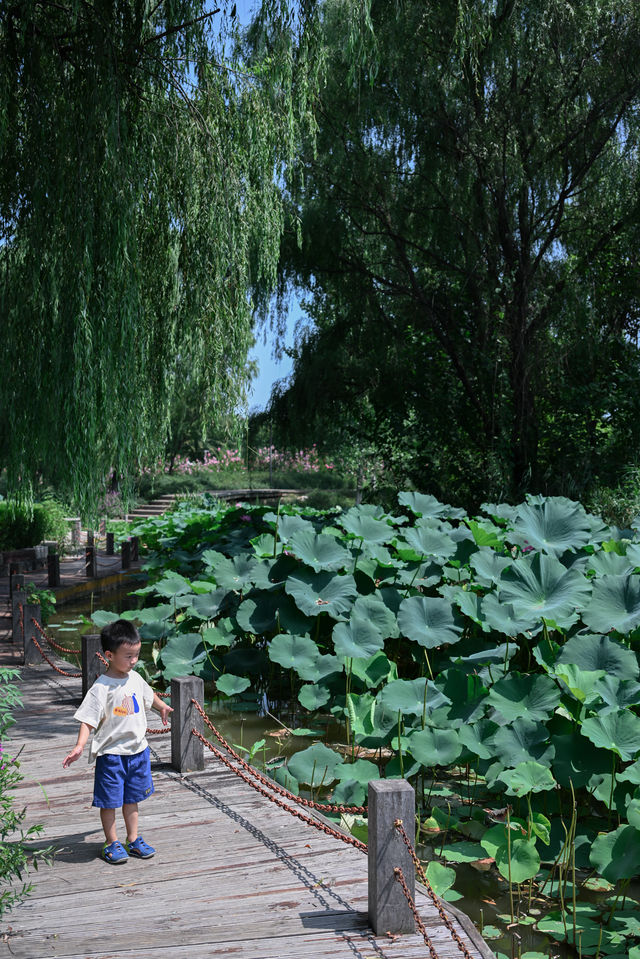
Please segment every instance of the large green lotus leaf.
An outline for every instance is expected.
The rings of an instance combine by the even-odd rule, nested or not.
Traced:
[[[640,719],[629,711],[621,711],[608,707],[596,716],[583,720],[580,732],[598,747],[612,751],[624,761],[628,762],[634,760],[640,750]]]
[[[275,629],[277,624],[276,616],[279,606],[279,596],[271,591],[260,591],[254,590],[241,603],[236,612],[236,620],[240,629],[246,632],[256,635],[261,635]]]
[[[229,590],[222,587],[205,594],[194,595],[187,613],[201,620],[210,620],[216,618],[220,613],[224,605],[224,601],[229,594]]]
[[[576,550],[590,543],[592,526],[583,508],[578,504],[569,505],[570,501],[562,502],[555,498],[549,498],[540,504],[524,504],[518,507],[517,514],[513,522],[513,529],[509,538],[515,543],[521,546],[530,546],[548,553],[558,554],[568,550]]]
[[[500,601],[496,592],[490,592],[484,596],[480,607],[483,629],[493,630],[509,637],[515,637],[524,633],[535,634],[543,628],[542,623],[536,616],[529,613],[516,613],[512,604]]]
[[[598,578],[605,575],[626,576],[634,570],[635,566],[628,556],[621,555],[614,551],[606,551],[601,549],[589,556],[587,562],[587,569],[594,572]]]
[[[163,604],[138,610],[126,610],[121,614],[121,618],[131,621],[135,621],[142,624],[154,623],[168,620],[173,618],[175,614],[175,609],[174,604],[170,603]],[[95,611],[91,618],[94,622],[98,622],[93,618],[102,611]],[[108,614],[114,616],[118,619],[118,614]]]
[[[170,621],[159,621],[155,622],[150,622],[140,625],[138,629],[141,640],[146,641],[159,642],[177,633],[176,628]]]
[[[534,841],[523,838],[515,838],[511,843],[510,848],[505,844],[496,851],[495,860],[498,870],[503,877],[513,883],[522,883],[536,876],[540,868],[541,861]]]
[[[456,667],[452,667],[440,673],[435,684],[450,702],[452,706],[446,707],[448,723],[456,725],[473,723],[481,717],[486,710],[487,698],[487,689],[478,675],[466,672]]]
[[[572,664],[585,671],[596,671],[603,670],[608,676],[630,679],[636,679],[640,673],[636,653],[625,646],[620,642],[607,636],[591,635],[577,635],[568,640],[563,647],[557,662],[561,664],[565,663]]]
[[[232,649],[224,655],[223,659],[225,672],[230,673],[246,673],[254,675],[258,675],[264,671],[267,665],[267,657],[263,650],[254,646],[246,647],[239,646]]]
[[[358,740],[373,733],[375,728],[375,717],[376,701],[374,696],[369,692],[362,694],[349,693],[345,700],[344,715],[348,716],[352,732]]]
[[[630,825],[622,825],[612,832],[597,836],[592,845],[590,855],[590,863],[602,876],[610,882],[614,883],[622,879],[630,879],[638,875],[640,871],[640,830]]]
[[[429,494],[423,494],[415,492],[400,492],[398,495],[398,501],[400,505],[406,506],[415,514],[420,516],[436,518],[463,519],[465,515],[464,511],[445,504],[440,503],[436,498]]]
[[[385,603],[379,591],[365,596],[358,596],[352,608],[352,615],[367,620],[376,627],[384,639],[396,638],[399,634],[396,614]]]
[[[458,731],[460,742],[473,754],[484,760],[488,760],[494,757],[494,751],[493,738],[498,728],[497,724],[487,719],[483,718],[471,724],[462,726]]]
[[[446,767],[455,762],[462,750],[462,744],[456,731],[452,729],[439,729],[427,727],[410,735],[408,749],[413,758],[422,765],[427,767],[442,766]]]
[[[482,606],[483,598],[480,594],[465,587],[459,586],[444,585],[440,587],[438,591],[446,600],[459,608],[463,615],[474,621],[476,624],[480,625],[483,631],[489,631],[490,627],[483,621],[483,617]]]
[[[375,543],[379,544],[389,542],[396,533],[387,523],[360,511],[358,507],[354,507],[337,520],[343,529],[354,536],[371,544]]]
[[[548,767],[532,760],[520,763],[512,769],[504,770],[497,778],[507,786],[507,794],[520,797],[529,794],[555,789],[556,783]]]
[[[442,846],[441,855],[448,861],[461,863],[478,861],[485,858],[485,852],[480,844],[466,841],[462,841],[449,845]]]
[[[365,618],[352,613],[348,622],[339,622],[333,627],[332,637],[336,654],[342,657],[368,659],[384,647],[384,639],[377,626]]]
[[[493,739],[494,754],[504,767],[512,768],[523,762],[533,759],[543,764],[551,762],[554,752],[553,747],[549,742],[549,732],[541,723],[532,721],[528,719],[516,719],[509,725],[499,728]]]
[[[390,715],[397,721],[398,711],[404,715],[422,715],[425,704],[425,685],[427,710],[432,710],[448,702],[445,696],[438,690],[432,682],[422,678],[407,680],[398,679],[387,684],[377,696],[377,701],[379,705],[389,711]]]
[[[488,698],[490,703],[500,714],[506,723],[522,717],[534,721],[543,721],[549,718],[560,701],[561,692],[554,681],[546,675],[523,675],[513,671],[507,676],[497,681],[489,690]]]
[[[572,694],[582,703],[589,701],[598,696],[594,691],[600,679],[604,677],[604,671],[585,671],[570,663],[564,664],[559,663],[553,667],[551,671],[555,678],[565,683]]]
[[[366,660],[356,658],[352,660],[351,668],[353,676],[359,679],[367,688],[372,689],[376,688],[383,682],[388,683],[398,678],[397,671],[397,665],[389,660],[384,651],[379,651],[370,658]]]
[[[445,866],[436,861],[432,861],[427,865],[426,872],[426,876],[429,884],[437,896],[442,897],[454,884],[456,877],[455,870]]]
[[[542,619],[553,620],[560,627],[568,627],[577,620],[576,612],[584,609],[590,596],[591,584],[581,573],[573,569],[568,570],[555,557],[537,553],[531,557],[517,559],[502,575],[499,596],[500,602],[512,604],[516,615],[522,618],[530,617],[533,625],[539,625]]]
[[[330,689],[316,683],[312,685],[303,685],[299,691],[298,695],[298,699],[302,706],[311,711],[319,709],[327,703],[331,697]]]
[[[496,519],[505,520],[511,523],[516,517],[519,507],[503,503],[496,504],[490,503],[483,503],[480,508],[482,512]]]
[[[350,562],[351,558],[349,551],[335,536],[324,533],[318,534],[311,530],[294,532],[287,544],[287,548],[304,563],[309,566],[317,573],[322,570],[335,571],[345,568]]]
[[[332,804],[339,805],[360,806],[364,804],[366,800],[366,788],[360,783],[355,780],[351,779],[340,782],[333,790],[331,800]]]
[[[483,586],[491,588],[499,581],[504,570],[510,566],[513,561],[510,557],[506,557],[496,552],[492,549],[482,547],[475,552],[470,559],[470,565],[475,574],[475,581]]]
[[[442,560],[446,560],[452,557],[456,550],[456,545],[450,536],[445,532],[419,520],[415,527],[404,530],[404,542],[419,556],[434,556]],[[402,556],[403,545],[400,539],[397,544],[398,551]]]
[[[295,754],[287,762],[289,773],[299,781],[315,788],[322,784],[327,785],[335,781],[338,777],[340,768],[344,763],[343,757],[322,743],[315,744]]]
[[[399,584],[403,586],[410,586],[416,589],[421,588],[429,588],[441,582],[443,575],[443,568],[441,563],[433,561],[424,562],[420,560],[413,560],[405,563],[400,566],[394,579]]]
[[[248,678],[235,675],[229,673],[225,673],[216,679],[216,690],[229,697],[237,695],[247,689],[251,684]]]
[[[317,616],[325,612],[334,619],[342,619],[344,613],[349,612],[357,595],[357,588],[354,578],[350,575],[342,575],[326,571],[316,574],[310,571],[302,570],[286,579],[285,588],[287,593],[291,595],[299,609],[307,616]]]
[[[328,654],[324,655],[319,655],[312,665],[306,665],[298,664],[296,670],[300,678],[306,682],[317,683],[334,673],[342,672],[344,664],[344,660],[337,656]]]
[[[369,782],[380,778],[380,772],[376,764],[367,760],[361,759],[357,759],[356,761],[342,766],[337,771],[337,776],[340,781],[354,780],[364,786],[367,786]]]
[[[593,701],[597,697],[607,705],[621,709],[640,704],[640,684],[634,680],[622,680],[618,677],[607,675],[598,680],[592,690]],[[589,705],[592,701],[590,697],[587,701]]]
[[[153,590],[156,594],[164,597],[171,598],[192,592],[191,582],[176,572],[169,572],[153,585]]]
[[[486,520],[481,521],[468,519],[466,521],[476,544],[480,549],[487,548],[491,550],[499,550],[504,547],[505,539],[505,534],[503,529]]]
[[[463,630],[461,618],[450,602],[443,598],[417,595],[403,599],[398,612],[398,624],[401,634],[427,648],[433,648],[444,645],[450,645],[459,641]]]
[[[280,630],[301,635],[305,633],[310,633],[315,624],[313,619],[303,614],[291,596],[283,592],[279,592],[277,596],[276,621]]]
[[[301,635],[279,634],[270,641],[268,648],[269,659],[288,669],[305,670],[314,666],[320,654],[319,650],[315,642],[308,635]]]
[[[270,512],[264,514],[263,519],[273,530],[277,529],[277,533],[280,540],[286,542],[297,532],[315,531],[312,522],[299,515],[295,514],[280,513],[279,517],[276,513]]]
[[[612,628],[623,634],[628,633],[640,624],[640,582],[637,576],[606,576],[594,581],[591,601],[583,613],[582,619],[588,627],[596,632],[608,633]]]
[[[497,823],[491,826],[485,830],[480,841],[481,845],[487,856],[494,858],[500,849],[507,846],[509,842],[509,832],[512,843],[516,838],[522,837],[523,830],[521,823],[511,821],[510,825],[505,822]]]
[[[207,660],[207,655],[200,633],[187,633],[173,636],[163,648],[160,655],[160,663],[162,667],[163,678],[167,681],[178,676],[195,675],[200,675],[203,666]]]
[[[283,548],[282,543],[274,539],[274,535],[264,533],[250,540],[254,552],[257,557],[266,558],[272,558],[281,554]]]

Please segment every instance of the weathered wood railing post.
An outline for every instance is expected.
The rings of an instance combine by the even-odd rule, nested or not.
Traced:
[[[409,891],[415,901],[415,868],[410,853],[393,822],[400,819],[413,846],[415,839],[415,796],[413,787],[404,780],[377,780],[369,782],[368,793],[368,908],[369,922],[376,935],[413,933],[415,929],[415,919],[394,873],[395,866],[401,868]]]
[[[43,659],[34,642],[35,638],[40,644],[41,638],[34,621],[41,623],[41,609],[40,604],[31,604],[27,603],[23,606],[24,614],[24,665],[37,665],[43,663]]]
[[[51,587],[60,586],[60,559],[59,554],[55,551],[50,551],[47,556],[48,584]]]
[[[88,579],[96,579],[98,574],[97,559],[97,552],[94,545],[87,545],[85,548],[85,573]]]
[[[204,745],[191,733],[192,727],[202,733],[203,727],[203,720],[197,709],[193,706],[192,698],[204,705],[204,682],[200,677],[189,676],[174,678],[171,682],[171,703],[173,710],[171,717],[171,766],[180,772],[194,771],[204,769]]]
[[[22,645],[23,636],[22,625],[24,614],[24,609],[26,602],[26,591],[22,588],[18,589],[14,588],[12,595],[12,639],[15,644]]]
[[[100,634],[87,634],[81,636],[82,684],[82,696],[84,697],[97,678],[105,672],[108,667],[98,654],[102,654],[102,648]]]
[[[123,540],[121,544],[121,566],[123,570],[130,568],[131,556],[131,545],[129,540]]]
[[[24,590],[24,574],[18,573],[11,573],[10,578],[10,598],[12,598],[15,590],[21,591]]]
[[[106,555],[114,555],[115,539],[115,534],[111,531],[106,533]]]

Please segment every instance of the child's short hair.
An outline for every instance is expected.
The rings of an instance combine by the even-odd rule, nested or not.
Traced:
[[[109,651],[115,652],[120,646],[126,644],[131,645],[135,645],[140,642],[140,637],[137,629],[133,623],[127,620],[119,619],[104,626],[100,633],[102,648],[104,652]]]

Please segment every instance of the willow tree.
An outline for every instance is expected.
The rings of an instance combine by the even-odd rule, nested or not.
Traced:
[[[113,469],[129,475],[161,448],[167,431],[172,398],[179,389],[184,359],[188,356],[190,384],[198,383],[207,408],[203,412],[236,410],[243,396],[246,356],[252,333],[252,288],[267,288],[274,278],[283,218],[278,183],[292,155],[296,133],[308,114],[309,42],[313,27],[308,11],[289,11],[286,0],[266,0],[254,30],[263,50],[248,70],[233,54],[237,30],[234,16],[196,0],[55,0],[10,0],[0,5],[0,398],[0,467],[6,467],[11,490],[27,489],[41,477],[70,488],[80,508],[92,508],[105,476]]]
[[[389,457],[403,447],[413,481],[444,497],[521,496],[526,489],[576,493],[596,474],[610,474],[640,455],[638,249],[640,217],[640,7],[635,0],[448,0],[426,5],[422,0],[370,0],[371,56],[357,72],[344,46],[344,4],[326,0],[322,25],[328,65],[317,111],[319,134],[305,149],[303,189],[292,197],[293,230],[283,255],[283,275],[307,290],[315,328],[298,352],[293,381],[273,409],[291,429],[333,427],[342,411],[368,408],[372,415],[351,417],[349,444],[362,425]]]

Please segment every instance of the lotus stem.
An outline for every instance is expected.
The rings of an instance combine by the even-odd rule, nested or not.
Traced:
[[[424,731],[426,724],[426,717],[427,699],[428,681],[425,677],[425,685],[423,699],[422,722],[422,728]]]
[[[574,947],[576,940],[576,883],[575,860],[575,835],[577,823],[577,805],[575,797],[575,793],[572,781],[570,779],[570,784],[572,796],[573,810],[572,835],[571,848],[572,886],[573,916],[574,942]]]
[[[595,959],[599,959],[600,955],[601,943],[602,939],[603,927],[601,924],[600,929],[598,943]]]
[[[514,911],[513,888],[511,874],[511,838],[510,815],[509,807],[507,804],[507,842],[508,864],[508,875],[509,889],[510,903],[511,923],[514,923]]]
[[[611,822],[612,809],[613,805],[613,797],[615,785],[616,773],[617,757],[614,752],[612,755],[612,761],[611,786],[609,799],[608,826]]]
[[[401,710],[398,710],[398,745],[400,768],[401,776],[404,780],[404,767],[402,747],[401,737],[402,727],[402,715]]]
[[[612,907],[606,922],[608,926],[615,912],[620,896],[624,894],[623,903],[623,909],[624,907],[624,899],[626,899],[626,891],[630,883],[631,879],[627,877],[621,884],[616,895],[616,897],[612,905]]]
[[[424,653],[426,662],[430,677],[432,681],[434,681],[434,677],[429,658],[427,650],[425,648]]]

